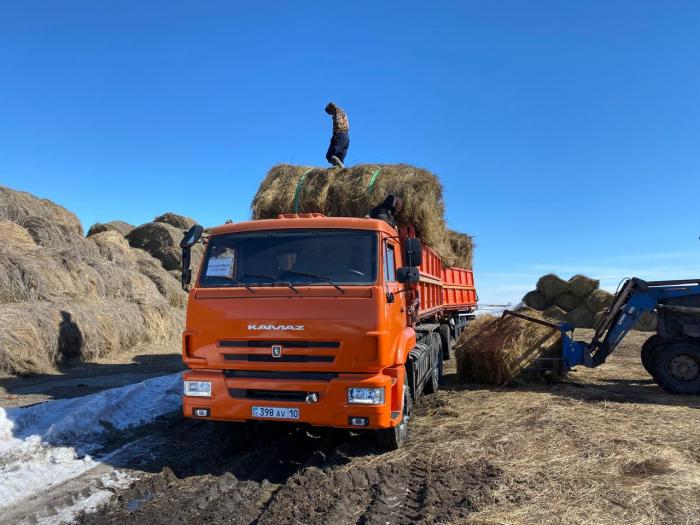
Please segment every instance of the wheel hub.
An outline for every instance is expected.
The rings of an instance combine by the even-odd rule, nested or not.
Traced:
[[[669,363],[669,369],[673,376],[682,381],[692,381],[700,375],[700,366],[697,361],[692,355],[682,354],[672,358]]]

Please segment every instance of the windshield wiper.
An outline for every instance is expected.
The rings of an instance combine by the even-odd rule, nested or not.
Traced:
[[[296,293],[298,294],[301,292],[290,283],[292,282],[284,281],[277,281],[278,277],[273,276],[264,274],[252,274],[246,273],[239,276],[242,278],[246,277],[261,278],[265,278],[271,280],[271,283],[268,283],[272,286],[279,285],[286,285]],[[262,283],[254,283],[258,284],[262,285]]]
[[[297,275],[310,277],[322,280],[327,282],[333,286],[342,293],[345,294],[347,290],[345,290],[337,284],[331,279],[329,277],[317,274],[297,271],[293,270],[288,270],[284,273],[289,273]]]

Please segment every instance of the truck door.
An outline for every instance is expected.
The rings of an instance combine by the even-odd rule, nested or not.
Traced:
[[[386,304],[386,319],[390,333],[398,335],[400,334],[405,325],[405,293],[400,293],[403,289],[403,285],[396,280],[397,257],[399,249],[399,244],[395,241],[391,239],[385,239],[384,244],[383,256],[384,262],[383,266],[384,280],[384,286],[387,299]]]

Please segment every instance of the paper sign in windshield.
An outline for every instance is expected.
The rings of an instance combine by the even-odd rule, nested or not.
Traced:
[[[221,277],[232,278],[233,274],[234,260],[233,258],[211,258],[208,263],[206,274],[207,277]]]

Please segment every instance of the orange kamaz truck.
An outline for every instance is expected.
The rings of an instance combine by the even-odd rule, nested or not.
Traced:
[[[434,392],[440,385],[444,360],[450,359],[451,342],[473,316],[477,300],[472,270],[444,267],[436,253],[417,238],[411,226],[397,229],[378,219],[326,217],[318,214],[293,214],[270,220],[258,220],[220,226],[204,237],[200,226],[193,227],[183,238],[183,285],[190,289],[182,352],[188,370],[184,375],[183,413],[185,417],[228,421],[273,420],[303,424],[374,431],[381,446],[396,449],[406,440],[413,402],[420,394]],[[190,249],[197,241],[206,244],[205,255],[191,289]]]

